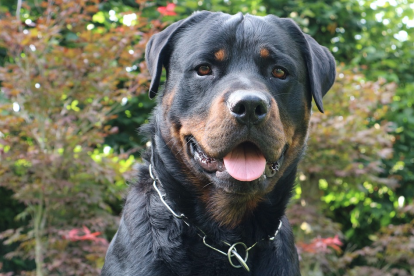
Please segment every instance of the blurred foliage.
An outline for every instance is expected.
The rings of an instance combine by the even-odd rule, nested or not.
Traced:
[[[104,1],[59,0],[54,2],[24,1],[16,19],[17,0],[0,1],[0,201],[0,238],[6,246],[0,248],[0,274],[12,271],[17,275],[30,275],[36,261],[39,275],[97,275],[102,262],[106,245],[92,239],[64,240],[74,229],[86,226],[109,240],[116,229],[116,217],[121,211],[121,196],[126,187],[124,182],[145,143],[137,133],[137,128],[146,121],[154,104],[146,95],[148,76],[143,54],[146,42],[153,33],[197,10],[204,9],[231,13],[272,14],[293,19],[320,43],[332,51],[339,65],[336,84],[324,99],[325,114],[313,111],[307,155],[301,164],[295,196],[287,212],[295,232],[303,275],[414,275],[414,204],[414,116],[413,112],[414,94],[414,3],[404,0],[333,1],[241,0],[206,0],[202,1],[174,0],[175,6],[163,1],[130,0]]]
[[[23,204],[24,209],[15,214],[17,220],[22,220],[20,227],[1,225],[7,227],[0,237],[5,245],[18,244],[16,249],[4,255],[4,259],[34,259],[36,266],[35,275],[81,275],[97,275],[102,264],[107,245],[85,240],[79,241],[77,245],[63,239],[64,232],[85,224],[93,230],[115,231],[118,217],[112,211],[110,205],[121,200],[127,178],[134,162],[134,157],[127,152],[118,153],[105,144],[105,138],[119,132],[119,127],[111,126],[110,122],[117,119],[117,114],[126,110],[128,100],[147,90],[148,75],[142,60],[147,40],[156,29],[139,11],[126,13],[136,24],[107,27],[93,25],[93,18],[99,10],[99,1],[65,1],[41,2],[32,6],[25,2],[20,12],[24,22],[9,14],[3,14],[0,20],[0,46],[7,51],[6,63],[0,69],[1,92],[0,111],[0,166],[1,184],[6,194],[12,191],[14,199]],[[14,273],[28,275],[32,273],[18,270]]]

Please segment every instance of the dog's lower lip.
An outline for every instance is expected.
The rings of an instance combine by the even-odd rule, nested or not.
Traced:
[[[210,157],[204,153],[204,152],[198,145],[194,140],[194,138],[190,138],[190,140],[188,141],[190,149],[190,153],[194,156],[193,157],[196,161],[202,168],[208,172],[222,171],[226,170],[224,165],[223,160]]]
[[[279,170],[283,163],[285,154],[288,148],[288,145],[286,144],[283,150],[281,155],[277,161],[272,163],[273,162],[268,162],[266,165],[265,173],[264,174],[269,178],[274,176]]]

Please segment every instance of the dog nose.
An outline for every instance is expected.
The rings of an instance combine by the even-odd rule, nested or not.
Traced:
[[[229,109],[231,114],[236,118],[239,123],[249,126],[259,124],[264,121],[268,112],[269,107],[270,103],[265,94],[255,91],[238,90],[231,93],[227,101],[227,105]]]

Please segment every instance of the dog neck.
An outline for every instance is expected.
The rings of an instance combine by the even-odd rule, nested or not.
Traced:
[[[197,197],[191,182],[182,170],[179,163],[174,155],[169,149],[163,139],[159,136],[155,135],[152,140],[151,161],[156,171],[157,177],[163,186],[169,206],[177,213],[186,215],[191,224],[200,228],[207,234],[209,238],[215,242],[226,241],[233,243],[241,240],[247,244],[251,245],[258,241],[268,237],[274,235],[284,214],[286,205],[290,197],[292,186],[295,178],[296,168],[293,168],[289,174],[279,180],[275,190],[266,196],[266,199],[259,203],[252,212],[252,214],[234,227],[230,228],[224,227],[214,220],[207,210],[207,207]],[[170,212],[166,207],[164,212]]]
[[[282,226],[282,222],[280,219],[278,228],[274,235],[256,242],[252,245],[248,247],[246,244],[240,241],[235,243],[231,244],[226,241],[221,241],[221,244],[230,247],[226,252],[221,250],[211,245],[206,241],[209,238],[203,230],[196,226],[192,226],[189,221],[185,214],[177,214],[169,205],[166,201],[166,195],[160,189],[164,190],[157,176],[155,168],[153,168],[153,160],[151,157],[151,163],[148,168],[150,176],[153,181],[153,187],[157,192],[161,201],[164,205],[176,219],[180,219],[189,227],[195,228],[196,232],[203,241],[204,245],[209,248],[223,255],[228,257],[229,262],[232,267],[237,268],[244,268],[248,272],[250,272],[250,269],[247,263],[248,259],[249,251],[255,247],[260,242],[265,241],[269,242],[274,240],[277,236]],[[238,249],[244,252],[243,257],[241,256],[239,250],[238,252],[236,248],[237,246],[242,247]],[[237,262],[236,265],[232,259],[234,256]]]

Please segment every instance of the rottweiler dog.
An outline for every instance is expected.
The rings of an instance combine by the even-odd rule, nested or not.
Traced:
[[[146,60],[152,78],[149,95],[154,99],[159,88],[163,67],[167,70],[164,90],[157,97],[157,105],[149,123],[141,129],[151,139],[151,146],[143,156],[145,163],[138,168],[138,182],[130,187],[119,228],[109,247],[102,272],[103,276],[155,276],[177,275],[206,276],[221,275],[296,276],[300,274],[298,257],[291,228],[285,214],[286,206],[292,193],[298,163],[305,151],[312,99],[323,113],[322,98],[333,84],[335,77],[335,62],[330,52],[308,35],[303,33],[293,21],[271,15],[260,17],[239,13],[235,15],[204,11],[195,13],[186,19],[176,22],[151,38],[146,47]]]

